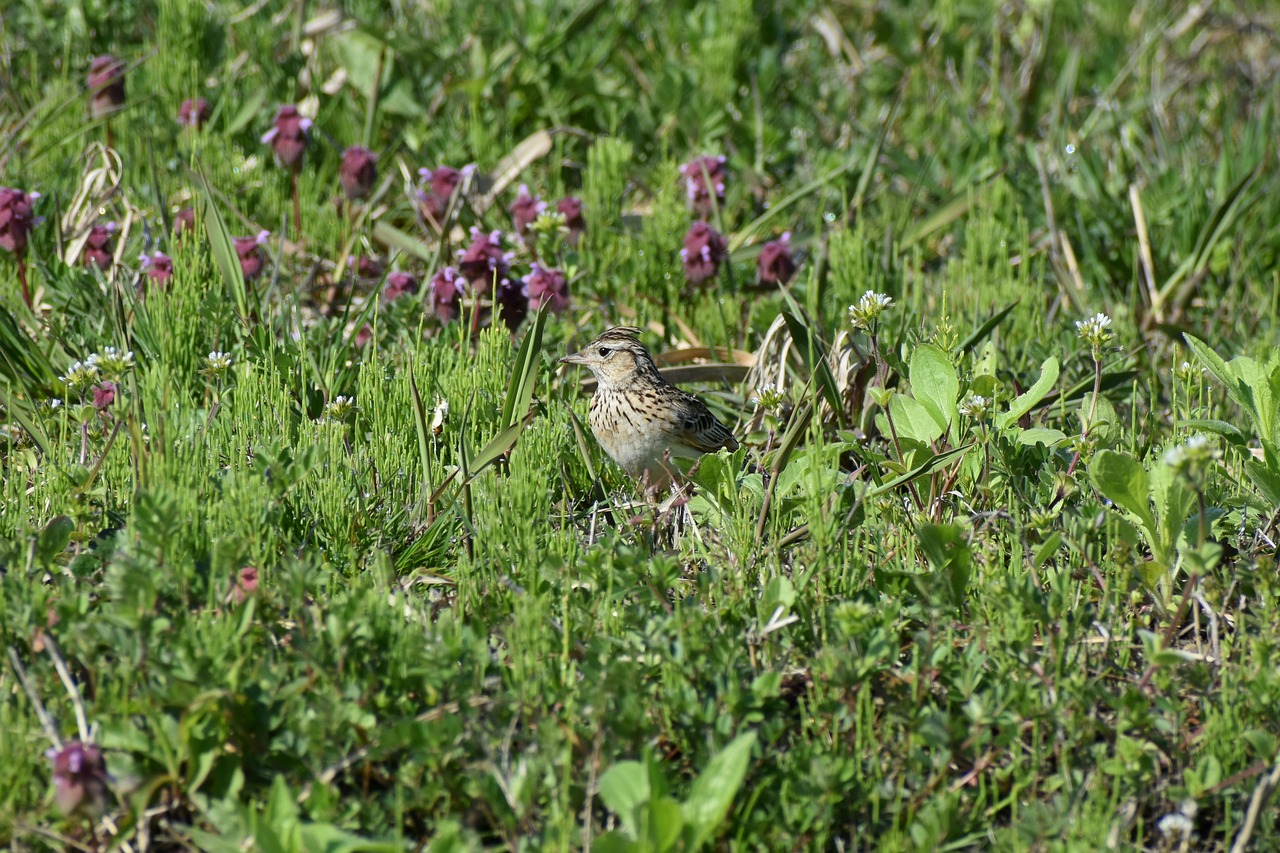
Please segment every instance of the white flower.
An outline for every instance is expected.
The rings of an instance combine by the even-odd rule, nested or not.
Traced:
[[[99,353],[91,354],[88,359],[89,363],[97,367],[106,378],[113,381],[118,381],[124,373],[135,366],[134,355],[132,351],[122,352],[115,347],[107,346]]]
[[[766,383],[756,390],[751,399],[752,403],[768,411],[773,411],[779,408],[787,398],[784,392],[777,386],[771,383]]]
[[[1100,355],[1101,349],[1114,339],[1114,334],[1111,330],[1112,320],[1105,314],[1099,313],[1092,317],[1075,323],[1079,338],[1089,344],[1093,350],[1096,358]]]
[[[205,360],[206,369],[212,373],[220,374],[229,369],[233,363],[233,359],[229,354],[218,351],[213,351],[208,354]]]
[[[894,300],[889,296],[868,290],[863,295],[858,302],[848,307],[847,311],[850,321],[855,328],[866,330],[870,330],[878,319],[879,315],[894,305]]]
[[[1171,448],[1163,455],[1163,462],[1177,471],[1192,476],[1197,476],[1206,467],[1220,456],[1219,452],[1212,444],[1209,438],[1203,434],[1197,433],[1188,438],[1184,443]]]
[[[322,419],[329,421],[341,421],[347,418],[350,414],[356,410],[354,403],[354,398],[341,395],[337,395],[325,407],[323,412]]]
[[[1157,829],[1166,838],[1175,837],[1179,839],[1188,839],[1192,837],[1194,832],[1193,820],[1182,812],[1165,814],[1157,823]]]
[[[990,405],[990,400],[980,395],[974,394],[959,404],[958,410],[960,414],[978,419],[984,418]]]
[[[99,376],[99,369],[92,356],[86,361],[77,361],[72,364],[66,373],[60,379],[67,387],[76,390],[85,388],[97,380]]]

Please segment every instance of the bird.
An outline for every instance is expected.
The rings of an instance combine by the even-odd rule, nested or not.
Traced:
[[[679,473],[671,460],[675,458],[693,458],[725,448],[734,452],[740,445],[730,430],[695,396],[672,385],[659,372],[651,355],[639,340],[640,329],[627,326],[609,328],[581,350],[560,358],[561,363],[582,365],[592,370],[598,384],[590,405],[589,424],[599,444],[616,464],[651,491],[663,490]]]

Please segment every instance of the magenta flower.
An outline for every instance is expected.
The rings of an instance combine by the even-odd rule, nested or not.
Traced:
[[[281,105],[275,117],[272,129],[262,136],[261,141],[272,146],[276,161],[282,167],[295,173],[300,169],[309,141],[309,130],[312,125],[311,119],[301,115],[295,105]]]
[[[113,262],[112,235],[117,227],[115,222],[109,222],[105,225],[97,225],[92,227],[82,251],[81,262],[83,266],[95,266],[104,271],[110,268]]]
[[[193,233],[196,225],[196,215],[194,207],[184,207],[174,216],[172,228],[174,236],[180,236]]]
[[[382,277],[382,268],[377,259],[371,256],[362,255],[355,258],[354,264],[357,277],[364,279],[378,279]]]
[[[112,405],[117,397],[118,387],[115,383],[108,381],[103,381],[93,387],[93,406],[101,412],[104,411]]]
[[[252,566],[243,566],[236,574],[232,581],[230,589],[225,599],[226,603],[242,604],[247,598],[259,589],[259,570]]]
[[[24,255],[29,236],[36,222],[33,212],[34,201],[39,198],[39,193],[25,193],[21,190],[0,186],[0,247],[18,256]]]
[[[499,281],[508,277],[512,253],[504,252],[501,247],[501,232],[496,230],[485,234],[473,225],[470,230],[472,241],[466,249],[458,252],[457,269],[478,293],[487,293],[493,287],[495,280]]]
[[[243,275],[246,281],[252,281],[261,273],[266,263],[266,258],[261,248],[269,240],[270,232],[264,230],[254,237],[242,237],[233,239],[233,244],[241,266]]]
[[[514,333],[519,326],[527,317],[530,307],[527,288],[522,281],[514,281],[504,278],[498,282],[495,298],[499,318],[506,326],[510,332]]]
[[[527,231],[529,226],[547,207],[546,203],[537,197],[530,194],[526,183],[519,186],[517,197],[508,209],[513,218],[514,230],[518,236],[523,237]]]
[[[466,290],[466,279],[452,267],[446,267],[433,277],[430,283],[430,303],[432,311],[443,322],[448,322],[458,317],[460,310],[460,301]]]
[[[377,180],[377,155],[362,146],[351,146],[344,151],[339,171],[340,184],[347,199],[353,201],[366,199],[371,193]]]
[[[687,280],[692,284],[697,285],[715,276],[721,263],[727,258],[727,240],[704,222],[696,222],[687,233],[680,254]]]
[[[785,232],[779,240],[766,242],[762,248],[758,258],[758,279],[761,284],[786,284],[796,272],[797,266],[792,256],[790,241],[790,232]]]
[[[685,180],[688,202],[694,214],[704,218],[710,216],[714,210],[711,200],[713,191],[717,207],[723,204],[725,192],[725,156],[702,156],[685,164],[680,168]]]
[[[147,271],[146,276],[162,288],[168,284],[172,277],[173,271],[173,266],[171,258],[159,252],[152,255],[143,254],[139,257],[143,270]]]
[[[96,816],[105,810],[109,777],[101,751],[97,745],[71,741],[60,749],[50,748],[45,754],[53,763],[53,775],[55,787],[55,802],[64,815],[82,814]]]
[[[415,277],[407,272],[395,271],[388,274],[384,291],[384,295],[388,301],[393,301],[406,294],[415,294],[418,289],[418,283]]]
[[[565,223],[569,230],[567,241],[570,245],[576,245],[581,235],[585,232],[586,226],[583,214],[583,205],[581,199],[573,196],[569,196],[559,200],[556,205],[556,210],[565,217]]]
[[[180,124],[199,130],[205,125],[211,116],[212,110],[208,101],[203,98],[188,98],[181,103],[177,119]]]
[[[104,55],[92,59],[86,79],[90,97],[90,113],[93,119],[102,118],[120,109],[125,102],[124,63],[114,56]]]
[[[531,272],[522,279],[526,289],[530,310],[536,311],[545,305],[551,312],[560,313],[569,309],[570,303],[567,280],[564,273],[557,269],[545,269],[535,262],[531,267]]]
[[[441,226],[452,197],[464,180],[474,172],[476,167],[472,163],[459,171],[445,165],[439,166],[433,170],[424,168],[419,170],[419,174],[427,186],[427,189],[418,191],[419,208],[422,216],[429,221]]]
[[[364,348],[374,336],[374,331],[372,325],[365,323],[355,335],[354,342],[358,349]]]

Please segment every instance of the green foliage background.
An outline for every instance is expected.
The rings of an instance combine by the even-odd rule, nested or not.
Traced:
[[[42,193],[27,263],[42,311],[23,305],[13,257],[0,258],[0,469],[0,636],[21,664],[0,671],[0,845],[53,850],[90,830],[50,807],[49,742],[32,702],[41,699],[63,739],[76,737],[74,699],[53,663],[63,659],[112,772],[111,833],[131,844],[232,850],[247,837],[270,850],[589,846],[862,849],[1177,849],[1169,815],[1189,815],[1194,849],[1226,849],[1241,832],[1252,792],[1280,756],[1275,537],[1280,464],[1270,443],[1277,381],[1277,15],[1269,3],[855,2],[285,3],[12,0],[0,15],[0,183]],[[655,516],[583,431],[588,396],[554,359],[618,321],[641,325],[654,351],[700,345],[752,352],[762,372],[704,386],[704,396],[746,446],[702,463],[686,520]],[[420,225],[411,193],[418,168],[476,163],[483,177],[458,224],[507,230],[514,185],[584,199],[589,232],[578,246],[551,249],[572,276],[573,311],[507,331],[437,323],[418,296],[389,302],[338,272],[363,253],[425,278],[464,243]],[[713,219],[734,252],[712,287],[686,288],[677,252],[691,220],[677,166],[703,153],[727,155],[728,193]],[[285,240],[290,184],[260,140],[280,102],[314,110],[316,132],[299,182],[305,245]],[[212,238],[272,231],[270,274],[245,288],[210,241],[169,238],[172,215],[193,203]],[[108,417],[84,408],[58,377],[107,345],[136,355]],[[341,148],[354,143],[379,151],[379,198],[354,218],[334,205]],[[84,73],[92,55],[111,52],[129,63],[127,106],[107,122],[86,119]],[[109,279],[62,259],[89,223],[121,221],[117,270]],[[754,286],[757,251],[789,230],[804,264],[786,292]],[[873,338],[851,329],[844,311],[868,289],[894,297]],[[174,257],[173,285],[136,297],[137,255],[162,249]],[[1005,414],[1054,360],[1054,378],[1017,419],[961,415],[974,393]],[[1095,358],[1073,324],[1103,311],[1116,335]],[[1195,468],[1165,454],[1205,431],[1216,457]],[[174,122],[180,102],[208,98],[212,120],[197,134]],[[524,153],[517,179],[485,207],[484,192],[505,158]],[[766,413],[751,397],[781,376],[788,404]],[[1261,846],[1280,843],[1272,810],[1247,830]],[[231,595],[242,567],[257,567],[259,588],[241,602]],[[1188,331],[1225,359],[1250,356],[1229,369],[1185,344]],[[221,380],[204,369],[213,349],[235,359]],[[338,395],[355,399],[349,418],[324,417]]]

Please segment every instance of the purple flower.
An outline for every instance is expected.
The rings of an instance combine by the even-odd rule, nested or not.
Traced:
[[[205,125],[211,116],[212,110],[208,101],[203,98],[188,98],[181,103],[177,119],[180,124],[199,130]]]
[[[108,381],[104,381],[93,387],[93,406],[101,412],[104,411],[114,403],[118,391],[118,387],[115,383]]]
[[[556,205],[556,210],[565,217],[565,222],[570,231],[567,241],[570,245],[576,245],[581,235],[585,232],[586,226],[583,214],[583,205],[581,199],[573,196],[569,196],[559,200]]]
[[[309,130],[313,122],[300,114],[295,105],[281,105],[275,117],[272,129],[262,136],[261,141],[272,146],[277,163],[282,167],[295,172],[300,169],[309,141]]]
[[[406,294],[415,294],[418,289],[418,283],[415,277],[404,271],[395,271],[388,274],[384,294],[388,301],[393,301]]]
[[[60,810],[68,816],[78,813],[96,816],[106,808],[107,783],[109,778],[100,748],[94,744],[85,744],[79,741],[71,741],[61,749],[51,748],[44,754],[53,762],[53,775],[55,787],[55,800]]]
[[[0,186],[0,247],[18,256],[23,255],[27,246],[29,235],[36,222],[33,212],[33,203],[39,197],[38,193],[25,193],[21,190]]]
[[[512,215],[515,233],[523,238],[529,226],[547,207],[546,203],[535,196],[531,195],[526,184],[519,185],[517,197],[508,209]]]
[[[90,114],[95,119],[103,118],[121,108],[125,102],[124,63],[114,56],[104,55],[92,59],[86,80],[90,96]]]
[[[262,245],[266,243],[270,235],[268,231],[263,230],[258,235],[251,237],[241,237],[233,239],[233,244],[241,266],[243,275],[246,281],[252,281],[261,273],[266,263],[266,258],[261,249]]]
[[[499,318],[506,326],[510,332],[514,333],[521,323],[526,319],[530,309],[527,286],[521,281],[514,281],[504,278],[498,282],[495,298]]]
[[[374,331],[372,325],[366,323],[356,334],[354,340],[355,344],[358,349],[364,348],[374,336]]]
[[[430,282],[430,303],[433,313],[444,322],[448,322],[458,317],[460,310],[460,302],[466,288],[466,279],[452,267],[446,267],[435,275]]]
[[[704,222],[697,222],[690,229],[684,239],[684,247],[679,251],[688,283],[697,285],[715,276],[721,263],[727,258],[727,240]]]
[[[243,566],[236,574],[232,581],[231,587],[225,599],[226,603],[242,604],[247,598],[259,589],[259,570],[252,566]]]
[[[97,225],[92,227],[82,251],[81,262],[83,266],[95,266],[104,271],[110,268],[113,262],[112,235],[117,227],[115,222],[109,222],[105,225]]]
[[[570,303],[567,280],[564,273],[557,269],[545,269],[535,262],[531,267],[531,272],[522,279],[526,289],[530,311],[536,311],[545,305],[551,312],[560,313],[569,309]]]
[[[340,185],[348,200],[354,201],[366,199],[371,194],[377,179],[377,155],[362,146],[351,146],[344,151],[339,172]]]
[[[512,256],[501,249],[501,232],[496,230],[485,234],[473,225],[470,230],[472,241],[466,249],[458,252],[457,269],[478,293],[488,293],[495,281],[509,277],[509,266]]]
[[[163,288],[171,279],[173,271],[172,259],[162,253],[157,252],[152,255],[140,254],[140,260],[148,278]]]
[[[355,258],[354,267],[358,278],[369,279],[377,279],[382,277],[382,267],[376,258],[366,255],[362,255]]]
[[[680,168],[685,180],[688,202],[694,214],[701,217],[711,216],[713,209],[711,198],[713,191],[718,206],[723,204],[725,192],[725,171],[724,166],[727,159],[723,156],[702,156],[685,164]]]
[[[790,241],[790,232],[785,232],[778,240],[765,243],[758,257],[758,279],[761,284],[786,284],[796,272],[797,266],[792,256]]]
[[[427,185],[427,189],[418,192],[420,214],[429,221],[441,226],[452,197],[465,178],[469,177],[475,170],[475,165],[468,165],[459,171],[442,164],[433,170],[424,168],[419,170],[419,175]]]
[[[194,232],[196,221],[196,216],[194,207],[184,207],[174,216],[173,223],[173,235],[180,236]]]

